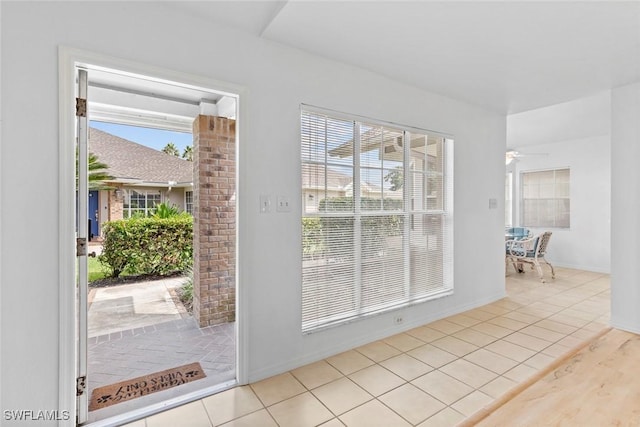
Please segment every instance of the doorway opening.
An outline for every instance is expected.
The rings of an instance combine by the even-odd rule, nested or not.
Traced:
[[[77,314],[78,378],[78,423],[134,419],[188,399],[193,399],[234,385],[237,379],[236,274],[236,201],[237,141],[235,127],[239,95],[150,76],[85,64],[76,65],[79,86],[77,98],[86,100],[86,109],[77,116],[78,168],[88,173],[78,173],[77,199],[78,237],[86,236],[86,255],[78,252]],[[173,154],[176,134],[187,135],[192,143]],[[100,163],[101,179],[91,183],[91,161]],[[103,271],[92,278],[92,267]],[[153,134],[151,142],[144,134]]]

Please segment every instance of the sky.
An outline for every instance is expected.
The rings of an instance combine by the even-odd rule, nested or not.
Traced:
[[[182,155],[186,146],[191,146],[193,142],[192,134],[179,132],[117,124],[95,121],[91,121],[89,126],[111,134],[146,146],[161,151],[170,141],[174,144]]]

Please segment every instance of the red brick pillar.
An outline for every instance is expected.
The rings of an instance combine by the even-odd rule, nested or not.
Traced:
[[[236,246],[235,211],[235,175],[236,170],[235,153],[235,120],[219,117],[199,115],[193,123],[194,185],[194,290],[193,313],[201,327],[235,321],[235,250]]]

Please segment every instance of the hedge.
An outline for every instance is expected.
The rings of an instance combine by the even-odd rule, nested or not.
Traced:
[[[104,234],[103,250],[98,260],[110,269],[112,277],[118,277],[125,272],[131,275],[166,275],[176,272],[185,270],[193,264],[193,219],[189,216],[176,216],[168,218],[132,218],[124,220],[118,220],[105,223],[103,230]]]
[[[324,242],[322,234],[322,228],[320,218],[314,217],[302,218],[302,236],[303,256],[306,258],[312,257],[321,253],[324,249]]]
[[[303,256],[307,258],[322,254],[340,257],[348,256],[353,253],[353,233],[354,217],[323,217],[315,217],[303,218],[302,226],[303,246]],[[362,198],[360,203],[361,211],[380,211],[384,206],[385,215],[361,216],[361,237],[360,248],[363,253],[373,254],[383,249],[384,243],[382,236],[400,235],[402,231],[403,217],[394,213],[400,213],[403,206],[403,200],[391,199],[382,200],[371,198]],[[319,207],[319,212],[353,212],[354,202],[353,197],[337,197],[320,200]]]

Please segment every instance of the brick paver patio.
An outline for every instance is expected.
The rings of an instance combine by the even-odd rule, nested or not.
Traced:
[[[90,390],[102,386],[141,376],[198,361],[207,375],[208,382],[218,383],[233,379],[235,375],[235,323],[199,328],[192,316],[184,319],[180,319],[136,329],[94,337],[89,340],[88,357],[88,385]]]
[[[120,311],[128,313],[126,317],[114,315],[112,324],[104,325],[103,329],[106,333],[90,337],[88,343],[88,387],[89,397],[96,388],[195,362],[199,362],[205,373],[206,378],[169,390],[156,393],[96,411],[90,414],[90,421],[111,416],[119,412],[128,411],[164,400],[173,395],[224,383],[235,379],[235,322],[199,328],[195,319],[184,312],[167,320],[161,316],[157,317],[160,323],[150,324],[148,311],[140,308],[149,306],[147,301],[140,303],[144,299],[136,297],[129,309]],[[99,295],[89,311],[90,316],[104,316],[104,312],[99,313],[92,311],[99,309],[103,312],[114,307],[105,306],[103,311],[98,303],[107,300]],[[117,326],[120,321],[123,326],[121,331]],[[162,298],[171,301],[169,296]],[[140,323],[139,319],[143,319],[145,323]]]

